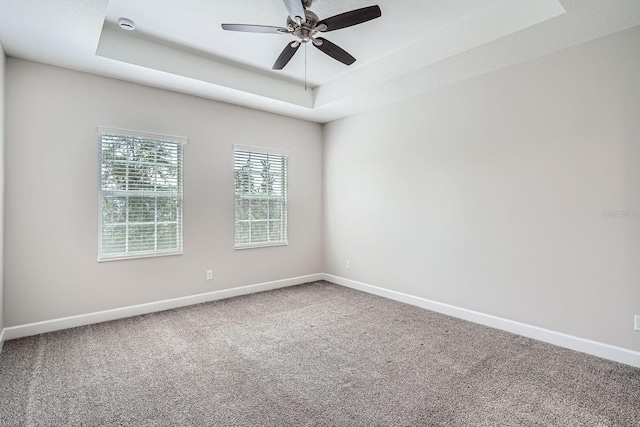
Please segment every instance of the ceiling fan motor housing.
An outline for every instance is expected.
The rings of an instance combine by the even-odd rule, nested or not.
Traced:
[[[319,21],[319,18],[316,14],[309,10],[305,10],[306,22],[302,23],[295,22],[290,16],[287,20],[287,27],[298,39],[302,43],[306,43],[312,40],[315,35],[323,29],[315,28]]]

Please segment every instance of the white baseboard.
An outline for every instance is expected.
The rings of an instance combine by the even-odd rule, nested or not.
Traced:
[[[319,273],[310,275],[228,289],[143,304],[74,316],[10,327],[3,329],[4,339],[9,340],[65,329],[113,320],[186,306],[217,300],[248,294],[292,286],[324,279],[324,275]]]
[[[534,326],[470,310],[382,288],[328,274],[320,273],[309,275],[223,290],[172,299],[57,319],[0,329],[0,351],[1,353],[4,341],[49,332],[155,312],[253,293],[286,287],[321,280],[325,280],[340,285],[412,305],[487,326],[524,336],[570,349],[640,368],[640,352],[610,345]]]
[[[606,359],[640,368],[640,352],[598,342],[534,326],[478,312],[402,293],[374,286],[329,274],[324,274],[324,280],[340,285],[416,306],[440,313],[534,339]]]

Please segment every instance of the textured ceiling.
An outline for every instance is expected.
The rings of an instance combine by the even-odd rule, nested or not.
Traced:
[[[276,34],[252,34],[222,31],[220,23],[243,23],[284,26],[287,14],[282,0],[236,1],[218,0],[8,0],[0,2],[0,39],[8,55],[99,74],[320,122],[329,121],[527,60],[640,24],[640,0],[406,0],[402,2],[387,0],[316,0],[311,8],[321,19],[353,9],[378,4],[382,10],[382,17],[360,25],[328,33],[324,37],[341,46],[359,60],[348,68],[309,45],[306,56],[306,77],[309,87],[305,90],[305,53],[302,47],[284,71],[271,71],[274,60],[293,36]],[[136,32],[123,32],[115,23],[122,16],[136,21]]]

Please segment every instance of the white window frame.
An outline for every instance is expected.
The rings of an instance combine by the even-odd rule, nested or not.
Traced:
[[[283,180],[281,184],[284,189],[284,194],[280,200],[285,203],[280,220],[284,223],[282,230],[284,234],[284,239],[279,241],[238,244],[237,240],[236,231],[238,219],[234,210],[234,246],[236,250],[240,250],[271,247],[282,246],[288,245],[288,170],[289,168],[288,163],[289,151],[285,150],[244,145],[233,145],[234,185],[234,209],[239,195],[235,192],[236,152],[254,153],[258,155],[270,155],[284,158],[285,164]],[[250,196],[253,198],[259,198],[259,196]]]
[[[179,255],[183,254],[183,238],[184,234],[183,225],[184,165],[184,147],[188,142],[188,137],[155,133],[133,130],[104,126],[98,126],[98,243],[98,262],[166,256]],[[122,253],[110,254],[102,254],[103,234],[103,217],[102,206],[104,195],[110,191],[103,190],[102,175],[102,171],[103,159],[102,155],[103,141],[103,135],[108,135],[151,140],[171,143],[175,143],[178,148],[179,159],[177,184],[178,188],[177,195],[177,200],[179,207],[178,216],[176,220],[176,224],[178,228],[178,248],[170,250],[160,250],[129,252],[128,250]],[[136,224],[127,220],[125,225]],[[153,190],[148,194],[153,197]],[[154,221],[154,225],[158,225],[157,221]],[[135,193],[145,192],[140,190]]]

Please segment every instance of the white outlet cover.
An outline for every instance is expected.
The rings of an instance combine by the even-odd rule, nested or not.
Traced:
[[[634,318],[634,328],[636,331],[640,331],[640,315],[635,315]]]

